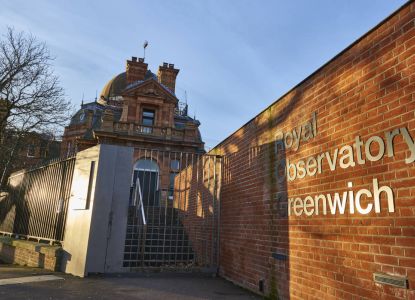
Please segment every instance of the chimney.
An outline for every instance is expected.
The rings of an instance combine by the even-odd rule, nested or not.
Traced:
[[[137,61],[137,57],[132,57],[132,59],[131,60],[127,60],[126,70],[127,84],[140,80],[144,80],[147,70],[148,64],[144,63],[144,58],[138,58],[138,60]]]
[[[177,74],[179,73],[179,69],[175,69],[173,64],[169,64],[164,62],[162,66],[159,66],[158,75],[158,81],[169,89],[174,93],[175,93],[175,85]]]

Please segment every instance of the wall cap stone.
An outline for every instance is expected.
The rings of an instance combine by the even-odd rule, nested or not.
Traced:
[[[0,243],[6,244],[17,248],[23,248],[32,251],[47,255],[48,256],[52,256],[56,257],[60,256],[60,255],[62,251],[62,247],[57,245],[49,245],[35,242],[26,240],[14,239],[10,237],[5,236],[1,236],[0,239]]]

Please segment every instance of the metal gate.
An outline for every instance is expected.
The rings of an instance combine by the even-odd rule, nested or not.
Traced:
[[[131,184],[127,231],[125,242],[123,267],[132,271],[151,268],[162,269],[182,269],[216,267],[218,263],[219,206],[221,158],[217,156],[191,153],[141,149],[136,149],[137,160],[134,166]]]
[[[75,162],[75,157],[65,159],[52,161],[45,165],[29,170],[25,170],[13,174],[9,177],[8,184],[8,191],[0,196],[0,233],[16,237],[53,242],[61,242],[63,239],[66,217]]]

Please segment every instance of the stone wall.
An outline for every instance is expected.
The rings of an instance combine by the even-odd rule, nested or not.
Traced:
[[[37,267],[53,271],[59,271],[60,260],[62,252],[62,248],[59,246],[55,246],[23,240],[18,240],[7,237],[0,237],[0,258],[3,262],[8,263],[32,267]]]

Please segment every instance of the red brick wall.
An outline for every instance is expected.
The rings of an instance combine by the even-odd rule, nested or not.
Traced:
[[[224,155],[224,169],[221,194],[221,226],[220,271],[221,275],[247,288],[258,291],[259,281],[264,280],[265,294],[286,299],[371,299],[384,297],[388,299],[415,299],[415,165],[410,158],[411,152],[402,130],[393,139],[393,155],[388,151],[385,133],[404,127],[415,140],[415,5],[412,1],[301,83],[216,147],[211,153]],[[310,206],[304,207],[304,200],[308,196],[325,195],[353,191],[355,198],[358,190],[367,189],[374,195],[373,179],[377,179],[379,187],[390,187],[394,201],[393,213],[388,207],[386,191],[380,194],[380,212],[376,214],[374,206],[369,214],[351,212],[348,201],[344,213],[323,214],[321,201],[318,216],[315,212],[308,216],[304,212],[312,212],[311,199],[305,201]],[[369,149],[373,157],[383,150],[377,142],[381,138],[385,147],[383,157],[370,162],[363,149],[364,164],[358,164],[356,144],[352,149],[355,165],[342,169],[337,161],[335,170],[330,170],[327,158],[323,157],[321,174],[311,162],[309,169],[318,173],[290,181],[277,166],[284,161],[297,164],[301,160],[327,152],[332,156],[337,151],[344,164],[351,164],[344,156],[349,149],[340,149],[346,145],[353,147],[357,135],[365,144],[370,137],[377,136]],[[316,112],[316,132],[313,138],[313,123],[306,129],[309,139],[300,143],[299,147],[285,147],[284,152],[276,141],[284,133],[291,132],[312,118]],[[374,283],[373,276],[375,271],[408,278],[409,290]],[[374,199],[363,195],[360,200],[362,209],[374,204]],[[298,197],[301,201],[289,202]],[[350,181],[354,187],[348,187]]]

